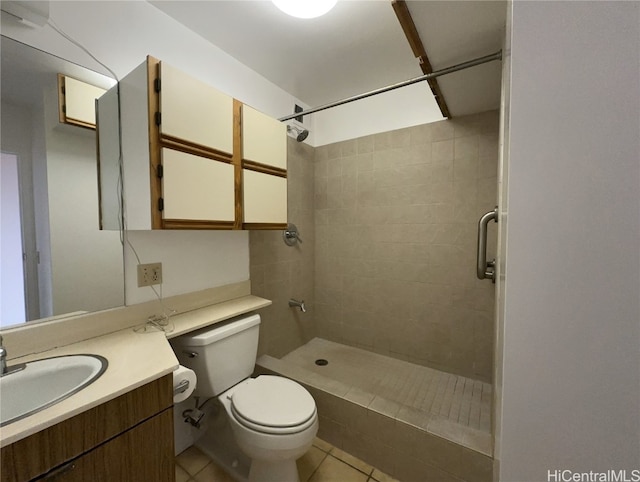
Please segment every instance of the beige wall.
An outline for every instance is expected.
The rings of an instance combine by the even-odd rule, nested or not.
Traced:
[[[315,153],[315,224],[316,230],[315,319],[318,335],[325,338],[471,377],[490,380],[492,370],[494,285],[489,281],[478,281],[475,276],[477,223],[480,216],[495,207],[497,198],[498,112],[492,112],[413,127],[318,147]],[[490,257],[494,255],[496,225],[490,224]]]
[[[267,354],[277,357],[281,357],[316,336],[316,330],[314,322],[314,212],[313,208],[314,148],[289,138],[288,143],[288,220],[297,226],[303,243],[290,247],[283,242],[282,231],[250,231],[250,273],[252,294],[264,297],[273,301],[271,306],[260,311],[262,322],[260,333],[259,354]],[[288,306],[289,298],[304,300],[308,311],[303,313]]]

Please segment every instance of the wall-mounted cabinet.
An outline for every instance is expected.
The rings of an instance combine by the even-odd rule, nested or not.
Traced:
[[[104,94],[106,90],[90,84],[62,74],[58,74],[58,93],[59,119],[61,123],[74,125],[96,130],[96,111],[95,106],[96,100]]]
[[[243,200],[243,225],[249,229],[270,229],[272,223],[287,224],[287,144],[286,125],[246,105],[242,105],[241,114],[242,162],[243,172],[242,192]]]
[[[148,57],[147,61],[123,78],[119,85],[121,118],[123,184],[127,225],[130,230],[168,229],[283,229],[287,222],[287,138],[285,125],[247,106],[201,81],[152,57]],[[102,113],[113,109],[101,106],[102,102],[113,102],[113,97],[105,96],[98,101],[99,125],[103,122]],[[107,139],[100,138],[100,144],[118,142],[112,135]],[[101,158],[101,166],[119,162],[112,154],[110,163]]]

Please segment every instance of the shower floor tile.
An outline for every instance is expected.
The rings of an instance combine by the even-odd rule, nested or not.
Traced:
[[[322,339],[315,338],[306,344],[283,357],[282,361],[295,365],[353,387],[349,390],[362,399],[368,396],[370,405],[376,403],[376,396],[395,402],[401,406],[401,413],[407,414],[407,419],[417,426],[431,424],[429,429],[449,431],[455,430],[455,426],[467,427],[486,433],[490,433],[492,386],[488,383],[426,367]],[[316,359],[326,359],[329,363],[323,366],[315,364]]]

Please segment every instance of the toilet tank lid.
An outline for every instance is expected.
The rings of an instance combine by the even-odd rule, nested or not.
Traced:
[[[254,314],[249,316],[245,316],[229,320],[209,326],[205,328],[183,335],[171,341],[181,346],[205,346],[260,324],[260,315]]]

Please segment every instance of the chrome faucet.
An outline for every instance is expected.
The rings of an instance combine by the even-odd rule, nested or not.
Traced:
[[[7,369],[6,360],[7,352],[3,345],[3,340],[1,334],[0,336],[0,377],[4,375],[7,371]]]
[[[305,300],[299,301],[295,299],[290,299],[288,303],[290,308],[291,307],[297,307],[299,308],[301,312],[306,313],[306,309],[304,301]]]
[[[26,363],[16,364],[8,367],[6,362],[7,352],[3,344],[3,339],[0,334],[0,378],[5,376],[22,370],[26,367]]]

